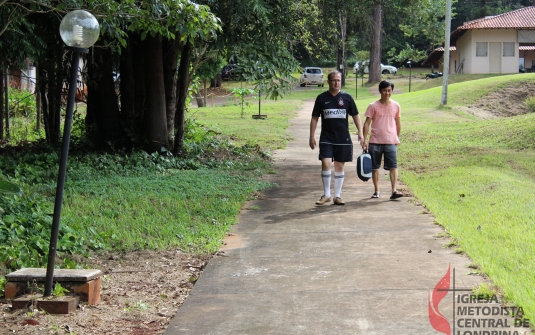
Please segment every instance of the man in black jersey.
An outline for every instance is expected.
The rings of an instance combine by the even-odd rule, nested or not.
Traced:
[[[312,115],[310,126],[310,132],[309,145],[313,150],[317,144],[314,136],[319,118],[321,117],[321,131],[319,143],[319,158],[322,163],[322,177],[324,193],[315,205],[322,205],[331,201],[330,183],[331,179],[331,164],[334,160],[334,199],[333,201],[335,205],[344,205],[345,203],[340,196],[344,180],[344,163],[353,161],[353,147],[348,126],[348,116],[351,116],[358,130],[358,140],[362,147],[364,143],[361,120],[355,103],[351,95],[345,92],[341,91],[341,73],[338,71],[334,71],[328,74],[328,80],[329,90],[320,94],[316,99]]]

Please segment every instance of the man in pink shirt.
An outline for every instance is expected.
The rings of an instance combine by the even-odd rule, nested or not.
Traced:
[[[380,198],[379,183],[379,170],[382,158],[384,155],[384,169],[389,171],[392,189],[391,200],[399,198],[403,196],[402,192],[397,191],[397,181],[398,177],[397,164],[397,146],[400,142],[399,139],[401,127],[400,119],[401,109],[399,103],[390,99],[392,93],[394,88],[394,84],[388,81],[383,81],[379,83],[379,91],[381,95],[381,99],[374,102],[369,105],[365,113],[366,119],[363,128],[365,141],[369,132],[370,134],[369,142],[365,142],[365,148],[372,157],[372,179],[374,186],[374,193],[371,198]]]

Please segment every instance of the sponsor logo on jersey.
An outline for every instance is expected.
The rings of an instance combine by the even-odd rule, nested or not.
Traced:
[[[344,109],[324,109],[324,118],[327,119],[335,119],[340,118],[345,119],[346,117],[346,110]]]

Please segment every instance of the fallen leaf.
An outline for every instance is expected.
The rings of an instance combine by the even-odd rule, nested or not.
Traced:
[[[22,320],[21,325],[40,325],[40,323],[36,320],[31,319],[27,319],[23,321]]]

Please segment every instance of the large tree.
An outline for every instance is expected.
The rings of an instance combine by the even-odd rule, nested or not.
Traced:
[[[123,143],[144,141],[146,148],[150,151],[168,149],[172,144],[168,141],[175,137],[174,121],[177,115],[185,111],[176,108],[188,89],[177,91],[177,81],[181,74],[176,71],[180,53],[184,45],[193,45],[201,41],[214,40],[219,26],[219,21],[207,8],[186,0],[160,0],[156,1],[134,0],[125,1],[105,0],[22,0],[18,1],[2,0],[0,4],[0,13],[7,13],[8,19],[2,21],[2,40],[6,40],[5,32],[23,19],[40,26],[33,33],[46,41],[40,56],[33,60],[39,67],[41,89],[47,92],[47,99],[43,100],[48,140],[53,143],[59,140],[59,126],[61,107],[61,93],[69,64],[63,50],[64,46],[59,36],[59,21],[65,13],[76,8],[82,8],[91,12],[98,18],[101,25],[101,37],[94,47],[88,62],[88,113],[86,121],[96,143],[106,144],[116,142]],[[121,70],[121,104],[118,99],[113,81],[113,74]],[[189,78],[189,63],[183,76]]]

